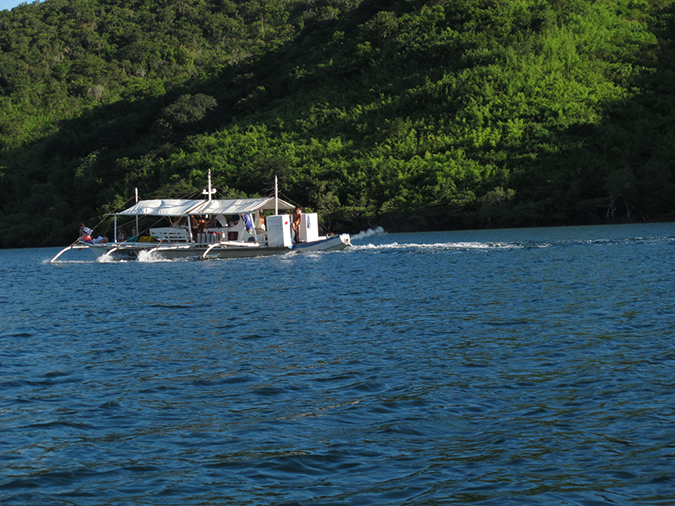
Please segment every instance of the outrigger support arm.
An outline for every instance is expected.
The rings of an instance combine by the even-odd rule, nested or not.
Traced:
[[[60,251],[57,255],[52,258],[49,263],[53,263],[65,252],[75,248],[76,249],[82,249],[83,247],[81,246],[76,242],[67,247],[66,247]]]
[[[201,258],[206,258],[208,254],[212,250],[217,247],[221,247],[226,248],[230,246],[249,248],[255,248],[260,247],[260,243],[244,243],[232,241],[222,240],[221,241],[213,244],[208,247],[203,254]]]
[[[111,255],[121,247],[119,246],[117,246],[111,249],[107,252],[106,252],[105,256],[111,257],[112,259]]]
[[[202,256],[203,259],[205,259],[212,249],[221,244],[219,243],[215,243],[207,248],[204,252]]]

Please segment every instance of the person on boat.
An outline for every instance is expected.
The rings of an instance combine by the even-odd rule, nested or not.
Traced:
[[[249,213],[244,213],[242,216],[243,222],[244,220],[245,227],[247,231],[252,232],[254,227],[253,226],[253,222]]]
[[[190,216],[193,239],[197,241],[199,234],[204,233],[207,224],[205,218],[197,218],[193,216]]]
[[[91,237],[93,230],[85,225],[84,223],[81,223],[80,227],[80,231],[79,235],[81,238],[87,236]]]
[[[300,223],[301,223],[302,212],[300,207],[296,206],[292,214],[292,220],[291,227],[294,232],[295,242],[299,242]]]
[[[193,238],[193,240],[197,240],[197,235],[198,221],[196,217],[191,215],[190,217],[189,215],[190,228]]]
[[[79,236],[78,241],[87,243],[91,243],[92,242],[92,238],[93,230],[85,225],[84,223],[81,223],[79,231]]]
[[[117,237],[117,241],[119,242],[123,242],[125,241],[127,237],[123,227],[119,227],[118,230]]]
[[[92,244],[103,243],[107,243],[108,241],[107,237],[101,236],[94,238],[92,236],[93,230],[85,226],[82,222],[80,229],[80,235],[78,240],[85,243]]]

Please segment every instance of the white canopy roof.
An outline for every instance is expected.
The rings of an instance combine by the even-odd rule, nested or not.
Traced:
[[[133,206],[119,213],[121,215],[144,216],[180,216],[188,214],[190,210],[204,202],[203,200],[189,200],[167,199],[158,199],[154,200],[142,200],[138,202]]]
[[[275,200],[272,196],[263,198],[219,200],[190,200],[168,199],[142,200],[131,207],[119,213],[120,215],[133,216],[167,216],[204,215],[232,215],[255,211],[260,209],[269,210],[275,209]],[[291,210],[295,207],[288,202],[278,199],[278,210]]]
[[[228,200],[218,200],[202,201],[204,205],[199,207],[197,212],[192,212],[189,214],[214,215],[220,214],[227,215],[232,215],[255,211],[260,209],[269,210],[275,209],[275,200],[270,196],[265,198],[242,199]],[[294,206],[289,203],[282,200],[278,200],[278,208],[281,210],[293,210]]]

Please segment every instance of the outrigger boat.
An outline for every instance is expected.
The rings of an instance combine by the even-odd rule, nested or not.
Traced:
[[[105,257],[115,260],[136,259],[151,254],[163,259],[193,259],[250,257],[283,253],[335,250],[343,250],[351,245],[349,234],[319,236],[317,213],[301,213],[297,241],[292,236],[292,215],[278,212],[294,210],[294,206],[279,198],[275,184],[275,197],[220,200],[212,198],[213,192],[209,171],[208,188],[202,192],[208,195],[208,199],[168,199],[138,200],[134,205],[114,215],[114,240],[110,242],[96,242],[81,238],[73,244],[61,250],[50,262],[54,262],[68,250],[87,250],[100,258]],[[117,236],[119,216],[136,218],[136,231],[140,230],[138,220],[142,217],[153,217],[166,221],[165,225],[149,228],[146,235],[140,235],[124,240]],[[196,227],[197,217],[209,220],[209,226]],[[274,215],[264,217],[263,211],[272,211]]]

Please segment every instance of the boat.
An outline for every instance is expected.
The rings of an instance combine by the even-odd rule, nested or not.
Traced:
[[[60,251],[49,262],[54,263],[66,252],[72,250],[88,250],[96,258],[104,260],[136,260],[146,258],[154,258],[171,260],[184,259],[239,258],[289,253],[343,250],[351,246],[350,234],[320,235],[317,214],[297,211],[295,206],[279,198],[276,182],[274,196],[257,198],[225,199],[214,199],[209,170],[208,187],[202,193],[207,195],[207,199],[163,199],[137,200],[133,206],[114,214],[114,237],[112,241],[92,239],[89,229],[74,243]],[[118,221],[120,217],[136,218],[135,230],[140,232],[139,218],[155,218],[155,225],[144,229],[142,233],[129,238],[118,236]],[[298,218],[300,226],[294,231],[292,225]],[[269,215],[265,216],[265,211],[274,211]],[[297,215],[289,214],[293,210]]]

